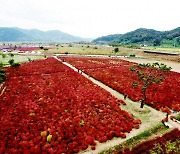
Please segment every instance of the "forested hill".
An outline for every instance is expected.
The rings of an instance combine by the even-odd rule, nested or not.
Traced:
[[[118,34],[103,36],[92,41],[95,43],[104,43],[108,44],[112,43],[129,44],[140,44],[153,45],[170,44],[175,43],[176,45],[180,45],[180,27],[177,28],[169,31],[157,31],[152,29],[148,29],[142,28],[136,30],[123,34]]]
[[[0,42],[23,42],[21,41],[29,42],[33,41],[48,42],[73,42],[82,41],[86,40],[86,39],[71,35],[72,34],[65,33],[61,31],[57,30],[46,31],[42,31],[37,29],[33,29],[27,30],[29,29],[23,29],[14,27],[12,28],[4,27],[0,27]]]

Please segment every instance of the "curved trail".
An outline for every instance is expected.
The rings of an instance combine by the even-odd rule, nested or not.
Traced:
[[[151,128],[161,121],[166,116],[165,113],[163,113],[152,108],[146,105],[145,104],[143,109],[140,109],[140,103],[136,102],[133,101],[128,98],[125,98],[127,99],[123,101],[127,104],[125,105],[121,105],[120,107],[128,112],[133,114],[136,118],[140,118],[142,122],[139,129],[133,129],[130,133],[126,133],[126,135],[127,137],[123,139],[121,138],[116,138],[116,137],[111,140],[104,143],[97,143],[96,148],[96,150],[94,150],[88,149],[79,153],[90,154],[97,154],[102,151],[109,148],[119,144],[136,135],[150,128]],[[123,100],[124,99],[124,95],[116,91],[99,81],[91,77],[80,70],[79,70],[70,64],[66,62],[63,62],[55,56],[53,57],[67,66],[71,68],[75,71],[78,72],[102,88],[109,92],[114,96],[119,99]]]

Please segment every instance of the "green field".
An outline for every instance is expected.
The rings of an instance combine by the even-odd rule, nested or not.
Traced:
[[[75,45],[72,47],[67,46],[55,48],[54,49],[50,49],[47,51],[41,51],[42,53],[57,54],[72,54],[89,55],[115,55],[114,48],[109,46],[97,46],[99,45],[95,46],[94,45],[88,46],[89,45],[83,46],[77,46]],[[133,49],[126,48],[122,47],[119,47],[119,52],[116,53],[116,55],[120,55],[125,56],[129,55],[133,53]]]
[[[75,45],[71,47],[67,46],[60,47],[52,49],[50,49],[47,51],[40,51],[43,53],[60,54],[72,54],[89,55],[115,55],[114,51],[114,47],[106,46],[101,46],[89,45],[91,46],[85,45]],[[135,54],[135,51],[152,50],[162,51],[173,52],[180,52],[180,48],[173,48],[157,47],[144,47],[139,49],[127,48],[123,47],[119,47],[119,52],[115,54],[118,55],[126,56],[131,54]]]
[[[45,57],[41,56],[31,56],[19,55],[15,55],[12,57],[11,57],[8,55],[7,54],[5,58],[2,57],[2,55],[0,55],[0,63],[1,61],[4,65],[8,65],[8,61],[13,58],[16,63],[21,63],[29,61],[29,59],[34,60],[42,59]]]
[[[170,47],[172,48],[164,47],[145,47],[142,49],[151,50],[159,51],[172,52],[180,52],[180,48],[178,47]]]
[[[93,55],[104,54],[113,54],[114,52],[113,53],[113,48],[111,47],[106,47],[96,46],[98,47],[92,46],[76,46],[70,47],[66,46],[64,47],[60,47],[53,49],[49,49],[48,51],[44,51],[45,54],[45,52],[49,53],[64,54],[88,54],[92,55],[93,53]]]

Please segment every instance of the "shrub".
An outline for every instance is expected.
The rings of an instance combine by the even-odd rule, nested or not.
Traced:
[[[136,57],[136,55],[134,54],[130,54],[129,57]]]
[[[18,63],[14,63],[10,66],[15,67],[17,67],[21,65]]]
[[[114,48],[114,52],[116,53],[119,52],[119,48]]]
[[[15,63],[14,60],[15,59],[11,59],[7,62],[11,65],[9,66],[16,67],[20,66],[20,64],[19,63]]]
[[[6,58],[6,54],[2,54],[2,58]]]
[[[11,56],[9,57],[14,57],[14,54],[12,53],[8,54]]]
[[[11,59],[7,62],[12,66],[14,62],[14,59]]]
[[[6,80],[6,74],[4,68],[3,70],[3,65],[4,64],[0,63],[0,84],[4,81]]]

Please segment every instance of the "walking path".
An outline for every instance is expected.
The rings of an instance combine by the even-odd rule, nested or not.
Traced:
[[[144,58],[137,57],[133,58],[132,57],[130,58],[126,57],[122,57],[120,58],[131,62],[142,63],[152,63],[157,62],[166,64],[167,66],[172,68],[172,71],[180,73],[180,63],[168,61],[153,60],[152,59]]]
[[[87,154],[91,153],[92,154],[96,154],[104,150],[119,144],[136,135],[146,130],[151,128],[157,124],[164,118],[165,118],[166,114],[156,110],[146,105],[145,104],[143,109],[140,108],[140,103],[136,102],[133,101],[128,98],[125,98],[127,99],[123,101],[127,104],[125,105],[121,105],[120,107],[128,112],[133,114],[136,118],[140,118],[142,122],[139,129],[133,129],[130,133],[126,133],[127,137],[123,139],[121,138],[114,138],[111,140],[104,143],[97,143],[96,148],[96,150],[93,150],[93,151],[89,149],[81,153],[87,153]],[[102,88],[106,90],[111,93],[111,94],[117,98],[122,100],[124,99],[124,95],[123,95],[109,87],[86,74],[80,70],[76,69],[75,67],[70,64],[66,62],[63,62],[55,56],[54,57],[54,58],[71,68],[75,71],[78,72]],[[172,127],[178,127],[180,126],[179,124],[175,125],[171,123]]]

